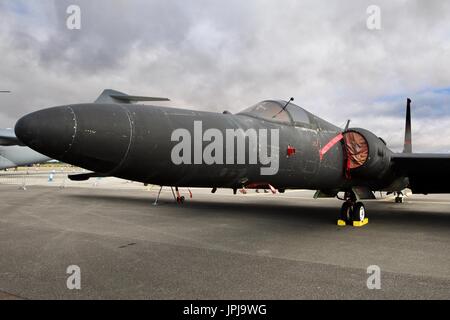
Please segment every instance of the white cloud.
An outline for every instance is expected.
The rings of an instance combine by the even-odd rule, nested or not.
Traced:
[[[93,100],[106,87],[132,93],[170,96],[177,106],[194,107],[198,109],[236,112],[262,99],[295,97],[298,104],[334,123],[341,124],[350,117],[354,125],[366,127],[385,137],[389,145],[401,149],[405,96],[413,98],[414,114],[413,123],[415,151],[447,151],[450,147],[449,132],[449,92],[435,92],[435,88],[450,87],[450,3],[439,1],[376,1],[381,8],[382,30],[372,32],[366,28],[366,9],[373,1],[302,1],[290,0],[218,1],[196,0],[189,1],[173,0],[163,1],[125,0],[31,1],[3,0],[0,4],[0,51],[2,55],[0,87],[15,91],[11,96],[1,96],[0,126],[13,126],[18,116],[42,107]],[[82,30],[70,31],[65,28],[66,6],[77,3],[82,9]]]

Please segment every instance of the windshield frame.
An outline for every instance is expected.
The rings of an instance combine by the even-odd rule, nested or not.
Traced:
[[[271,122],[279,124],[290,125],[296,127],[300,127],[312,129],[316,129],[317,125],[314,116],[307,111],[303,108],[293,103],[289,103],[287,107],[284,111],[287,115],[290,121],[279,120],[275,117],[276,118],[265,118],[260,115],[256,112],[251,112],[256,106],[260,104],[265,102],[269,102],[277,104],[280,108],[280,111],[287,103],[287,101],[279,100],[264,100],[258,103],[251,106],[236,114],[239,115],[243,115],[251,117],[259,120]],[[294,120],[293,116],[289,110],[291,108],[298,108],[305,113],[306,118],[308,121],[308,123]]]
[[[288,109],[283,110],[283,108],[286,103],[286,101],[283,105],[283,101],[275,100],[265,100],[260,102],[259,102],[250,107],[249,107],[238,113],[236,114],[238,115],[242,115],[249,116],[256,119],[266,121],[273,122],[279,124],[290,125],[294,125],[294,123],[293,119],[291,115],[287,110]],[[264,103],[271,103],[275,105],[279,106],[280,109],[276,112],[283,111],[280,113],[274,113],[271,118],[267,118],[262,116],[256,112],[252,112],[255,108]],[[282,119],[277,119],[276,115],[277,116],[283,113],[285,113],[287,117],[287,121]]]

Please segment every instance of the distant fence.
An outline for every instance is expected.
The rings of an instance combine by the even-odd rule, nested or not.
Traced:
[[[89,187],[112,188],[126,189],[145,190],[152,190],[154,186],[130,181],[117,178],[108,177],[102,178],[94,178],[84,181],[73,181],[68,178],[69,175],[79,174],[88,172],[80,168],[72,167],[52,167],[43,166],[39,167],[22,167],[16,170],[11,168],[7,171],[0,171],[0,185],[14,185],[24,190],[29,186],[46,186],[63,188],[68,187]]]
[[[71,186],[91,184],[95,185],[100,180],[92,179],[89,181],[73,181],[69,180],[68,175],[82,173],[79,168],[62,168],[60,167],[53,169],[46,167],[39,168],[35,167],[31,167],[29,168],[22,168],[16,171],[14,169],[7,171],[0,171],[0,185],[16,185],[24,189],[28,186],[53,186],[63,188],[70,184]]]

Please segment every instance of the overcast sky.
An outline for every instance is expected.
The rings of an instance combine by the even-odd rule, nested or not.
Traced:
[[[340,126],[352,118],[352,126],[366,127],[384,138],[392,149],[400,151],[404,132],[404,107],[407,96],[413,99],[413,145],[416,152],[450,152],[450,1],[373,1],[233,0],[116,0],[62,1],[0,0],[0,90],[12,90],[12,94],[0,96],[0,127],[12,127],[20,116],[41,108],[64,104],[93,101],[106,87],[138,95],[166,96],[173,100],[169,105],[200,110],[237,112],[261,100],[295,98],[295,103]],[[73,3],[81,8],[81,30],[70,30],[66,27],[67,7]],[[366,11],[369,5],[378,5],[381,10],[381,30],[369,30],[365,22],[369,16]]]

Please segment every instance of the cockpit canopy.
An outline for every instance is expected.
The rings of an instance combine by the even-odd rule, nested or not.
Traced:
[[[279,122],[289,124],[304,124],[308,125],[311,123],[311,119],[306,111],[297,105],[290,103],[288,105],[283,111],[283,108],[287,102],[283,101],[267,100],[258,103],[244,110],[237,114],[248,115],[257,118],[275,122]]]

